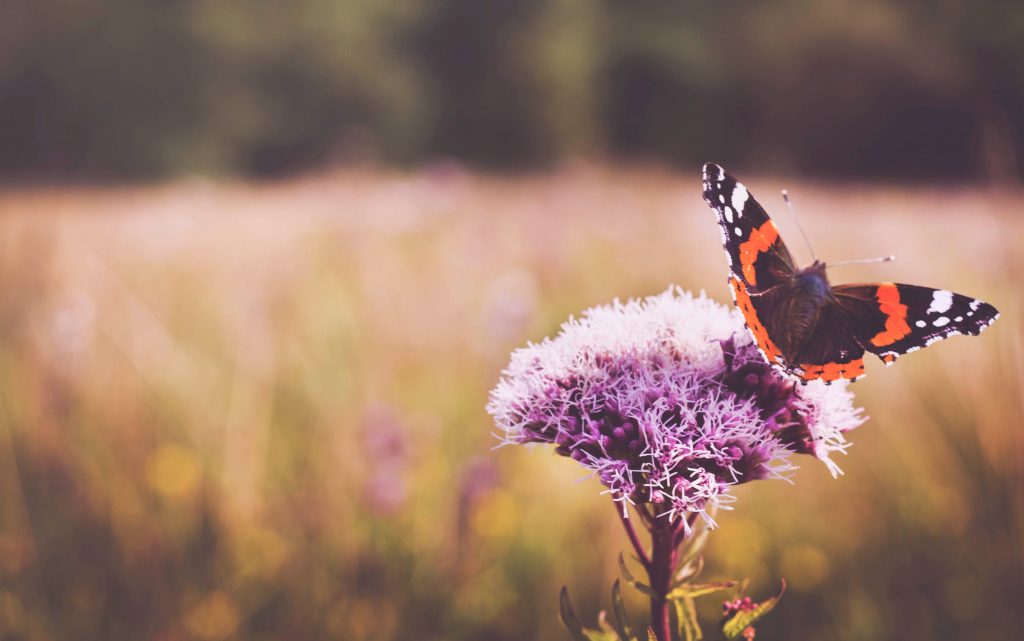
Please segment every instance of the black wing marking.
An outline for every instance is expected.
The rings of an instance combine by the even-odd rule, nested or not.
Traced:
[[[848,316],[843,308],[832,301],[823,306],[814,328],[806,340],[796,350],[790,367],[804,382],[819,379],[829,383],[838,379],[858,380],[865,375],[863,356],[865,350],[856,337]]]
[[[847,313],[850,325],[862,346],[890,365],[901,355],[912,352],[954,335],[978,335],[998,318],[999,314],[995,307],[980,300],[949,291],[913,285],[889,283],[838,285],[832,289],[837,304]]]
[[[733,273],[728,279],[729,284],[732,290],[735,303],[742,313],[745,325],[754,340],[755,344],[766,361],[781,368],[785,369],[785,361],[781,350],[771,336],[779,336],[779,321],[785,321],[773,313],[774,307],[772,298],[780,292],[782,288],[777,288],[761,293],[751,294],[742,280]]]
[[[749,193],[745,187],[718,165],[707,162],[703,168],[703,196],[708,205],[715,211],[723,240],[723,244],[732,272],[741,280],[751,294],[759,293],[779,284],[788,282],[796,270],[793,261],[774,224],[765,211]]]
[[[759,350],[767,362],[804,382],[820,379],[828,383],[840,379],[857,380],[864,375],[863,348],[855,337],[845,310],[833,303],[825,306],[808,333],[794,332],[793,317],[799,314],[799,295],[784,286],[777,286],[765,292],[751,295],[737,276],[730,276],[729,281],[737,304],[744,318],[745,324]]]

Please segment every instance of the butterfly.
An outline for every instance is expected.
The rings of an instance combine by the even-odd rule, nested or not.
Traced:
[[[1000,316],[993,305],[951,291],[891,282],[831,285],[826,275],[826,264],[816,260],[805,269],[797,269],[770,216],[741,183],[716,164],[708,163],[703,166],[703,197],[716,214],[731,270],[728,281],[746,325],[763,357],[771,364],[804,382],[821,379],[827,383],[841,379],[853,381],[864,376],[864,352],[877,355],[889,367],[897,358],[953,335],[977,335]]]

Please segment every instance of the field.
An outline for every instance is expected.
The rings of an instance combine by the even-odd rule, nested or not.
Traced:
[[[497,178],[443,165],[413,173],[345,171],[265,184],[193,181],[129,188],[8,188],[0,197],[0,639],[52,640],[193,639],[502,640],[565,639],[556,614],[558,588],[566,583],[589,624],[607,603],[617,554],[628,546],[599,483],[545,449],[499,448],[483,405],[512,349],[556,332],[561,321],[591,305],[661,292],[672,283],[729,301],[718,230],[701,200],[698,173],[570,165],[546,175]],[[895,264],[836,267],[832,281],[891,280],[944,287],[984,298],[1000,308],[1003,317],[979,339],[956,338],[907,357],[890,370],[874,360],[855,393],[871,419],[855,432],[839,480],[806,461],[794,481],[746,484],[709,545],[708,576],[752,576],[755,595],[772,593],[783,576],[791,587],[757,638],[880,640],[1008,639],[1020,636],[1024,590],[1024,194],[976,189],[789,183],[750,175],[744,181],[774,215],[799,263],[811,258],[777,193],[787,186],[818,256],[829,261],[897,254]],[[641,620],[644,602],[632,597],[630,610]]]

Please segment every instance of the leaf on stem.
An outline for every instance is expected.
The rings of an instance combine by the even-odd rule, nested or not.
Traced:
[[[612,598],[613,618],[612,623],[621,641],[632,641],[634,638],[633,633],[628,624],[628,619],[623,599],[621,593],[620,583],[618,579],[614,582],[612,589]]]
[[[619,562],[619,568],[624,580],[640,592],[648,596],[658,598],[658,596],[654,590],[649,586],[636,580],[626,565],[622,553],[620,553],[618,558]]]
[[[674,606],[678,625],[680,630],[679,636],[686,641],[699,641],[704,638],[698,621],[694,599],[688,597],[683,597],[672,601]]]
[[[685,540],[680,549],[680,560],[679,564],[681,568],[685,569],[701,555],[706,545],[711,530],[705,525]]]
[[[590,637],[584,633],[583,627],[572,606],[567,587],[563,586],[560,592],[560,618],[563,624],[569,632],[574,641],[591,641]]]
[[[684,584],[677,587],[668,593],[666,599],[673,600],[688,598],[694,598],[733,588],[738,585],[738,581],[731,580],[699,584]]]
[[[723,633],[727,639],[735,639],[744,635],[745,631],[771,611],[781,598],[786,588],[786,581],[782,579],[780,593],[760,603],[751,603],[750,607],[740,607],[722,623],[722,629]],[[747,638],[753,638],[749,634]]]
[[[703,555],[698,555],[697,557],[686,564],[681,565],[673,580],[673,586],[677,586],[682,584],[697,577],[703,569],[704,563],[704,559]]]
[[[741,580],[738,587],[737,592],[737,596],[741,598],[746,596],[749,589],[750,581],[749,577]]]
[[[608,621],[607,613],[603,609],[598,616],[598,624],[599,630],[595,631],[586,630],[586,634],[590,637],[591,641],[634,641],[634,639],[622,637],[616,625]]]

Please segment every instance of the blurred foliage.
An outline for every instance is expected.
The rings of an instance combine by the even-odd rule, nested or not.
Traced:
[[[1019,180],[1024,148],[1024,4],[989,1],[787,0],[772,2],[689,0],[433,0],[426,2],[299,0],[182,0],[152,4],[123,0],[37,0],[4,4],[0,28],[0,119],[8,124],[0,151],[0,175],[25,178],[107,178],[219,172],[276,175],[339,162],[370,161],[409,163],[449,157],[491,167],[532,167],[578,156],[652,159],[694,166],[705,160],[806,174],[895,179]]]
[[[581,483],[579,466],[542,448],[494,448],[485,400],[512,348],[552,333],[569,314],[613,298],[656,294],[673,281],[726,302],[725,266],[713,217],[701,200],[698,175],[602,170],[575,165],[550,176],[515,180],[476,177],[448,165],[409,175],[348,171],[267,186],[186,182],[153,189],[19,190],[0,194],[0,554],[0,640],[297,639],[513,641],[566,638],[558,620],[558,587],[568,585],[579,619],[590,629],[607,609],[617,554],[629,547],[611,503],[593,478]],[[748,484],[707,542],[706,580],[751,576],[751,595],[774,595],[783,576],[787,595],[758,628],[759,638],[928,641],[1017,638],[1024,625],[1024,404],[1024,319],[1019,284],[1024,276],[1024,200],[1004,192],[791,186],[820,256],[837,259],[898,251],[898,264],[836,268],[835,281],[885,278],[947,287],[985,298],[1003,310],[1003,318],[980,338],[954,338],[884,368],[875,361],[854,391],[872,419],[854,432],[841,479],[810,463],[788,482]],[[635,631],[644,630],[645,599],[630,588],[622,594]],[[749,176],[745,182],[768,204],[778,185]],[[712,599],[697,612],[705,622],[720,619],[722,607]],[[790,222],[778,219],[783,234],[797,238]]]

